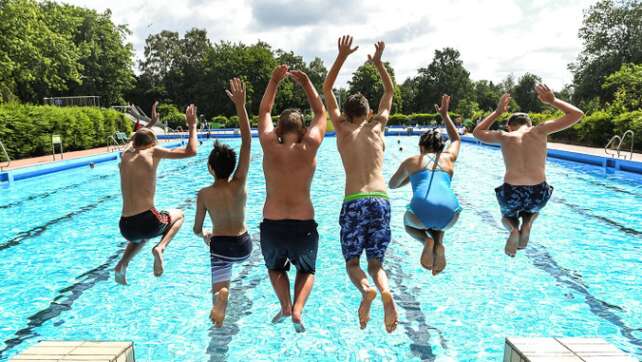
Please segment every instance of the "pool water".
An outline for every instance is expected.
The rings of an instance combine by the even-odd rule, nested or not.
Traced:
[[[435,278],[419,266],[420,244],[404,234],[402,216],[411,193],[410,187],[391,191],[393,239],[385,262],[398,307],[400,322],[397,332],[387,335],[383,323],[383,309],[379,300],[373,304],[370,324],[364,332],[359,329],[357,314],[360,296],[346,275],[338,237],[338,217],[343,195],[344,175],[334,138],[327,138],[320,150],[312,191],[320,237],[316,283],[303,315],[308,332],[296,335],[290,322],[274,325],[269,322],[279,308],[264,267],[258,243],[250,260],[235,267],[225,328],[215,330],[208,319],[211,303],[208,248],[192,232],[196,191],[212,182],[205,163],[212,143],[204,143],[197,157],[181,161],[162,161],[158,174],[157,207],[180,207],[186,211],[186,223],[166,251],[165,275],[157,279],[152,273],[151,245],[147,245],[128,267],[129,287],[118,286],[113,280],[113,270],[125,244],[117,228],[121,204],[117,163],[110,162],[22,181],[0,191],[0,361],[4,361],[40,340],[134,340],[137,361],[303,361],[347,360],[354,361],[501,361],[505,336],[601,336],[628,353],[642,359],[642,178],[627,173],[605,173],[604,169],[563,161],[549,161],[549,183],[556,187],[553,197],[536,223],[528,249],[512,260],[502,253],[507,232],[503,231],[493,189],[501,183],[504,167],[499,150],[465,143],[455,171],[454,188],[464,209],[458,224],[445,235],[448,265],[444,273]],[[265,192],[260,146],[255,138],[248,187],[247,223],[250,233],[257,236]],[[391,177],[401,159],[415,153],[417,137],[388,137],[384,176]],[[237,148],[240,140],[225,140]]]

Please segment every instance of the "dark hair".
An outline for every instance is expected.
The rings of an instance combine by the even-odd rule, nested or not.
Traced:
[[[280,137],[288,133],[296,133],[302,136],[304,129],[304,118],[300,110],[292,108],[288,108],[281,113],[279,119],[277,128],[277,132]]]
[[[141,148],[149,146],[155,144],[157,141],[155,134],[153,131],[147,128],[141,128],[136,131],[132,137],[133,144],[134,148]]]
[[[507,122],[507,125],[520,127],[518,126],[527,125],[532,126],[532,122],[527,113],[513,113],[510,117]]]
[[[213,149],[209,155],[208,164],[213,171],[216,178],[228,180],[235,168],[236,164],[236,152],[228,145],[216,141],[214,144]]]
[[[356,118],[361,117],[367,116],[370,109],[368,99],[360,93],[355,93],[357,94],[350,95],[345,102],[343,108],[349,122]]]
[[[437,129],[433,129],[425,132],[420,136],[419,145],[429,152],[433,152],[438,153],[443,151],[445,147],[445,144],[442,139],[441,133]]]

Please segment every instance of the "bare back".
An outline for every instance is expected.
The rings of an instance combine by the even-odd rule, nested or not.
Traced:
[[[241,235],[246,232],[245,219],[245,208],[247,196],[245,181],[233,180],[229,182],[226,181],[218,182],[211,186],[201,189],[198,194],[198,202],[206,208],[211,220],[213,227],[212,236],[236,236]]]
[[[337,129],[337,146],[342,160],[346,175],[345,195],[363,192],[387,191],[386,184],[382,171],[385,147],[383,126],[382,122],[374,120],[369,122],[364,122],[360,124],[353,124],[344,120],[340,129]]]
[[[263,211],[264,218],[277,220],[284,219],[307,220],[314,218],[314,211],[310,196],[310,189],[312,180],[316,167],[316,151],[318,147],[313,146],[305,142],[287,144],[285,143],[270,142],[264,145],[263,168],[266,180],[267,195]]]
[[[159,161],[153,157],[155,147],[142,150],[136,150],[130,147],[123,152],[120,165],[121,190],[123,199],[122,217],[126,217],[142,213],[154,207],[154,200],[156,188],[156,173]]]
[[[535,185],[546,181],[546,173],[547,137],[546,133],[538,131],[538,127],[531,127],[525,126],[513,132],[503,132],[500,141],[502,151],[506,170],[504,182],[513,185]]]

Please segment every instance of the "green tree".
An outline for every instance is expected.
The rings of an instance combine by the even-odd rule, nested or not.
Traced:
[[[424,112],[434,112],[433,105],[439,102],[441,95],[448,94],[452,97],[452,102],[451,107],[456,108],[459,102],[464,99],[468,99],[472,98],[473,90],[473,85],[469,77],[469,73],[464,67],[463,62],[460,58],[460,52],[452,48],[445,48],[441,50],[435,50],[435,54],[432,62],[425,68],[418,69],[418,90],[417,95],[420,101],[416,103],[418,107],[417,111]]]
[[[407,78],[400,87],[400,91],[402,99],[402,109],[406,114],[417,113],[419,109],[418,103],[420,103],[420,99],[418,97],[418,82],[416,78]]]
[[[489,111],[493,111],[496,107],[499,99],[503,93],[501,85],[496,85],[491,81],[481,80],[474,83],[474,98],[479,107],[480,110]]]
[[[516,102],[521,112],[541,112],[543,108],[542,102],[538,100],[535,90],[536,85],[542,82],[541,78],[539,76],[529,73],[527,73],[520,77],[517,83],[514,87],[511,93],[512,97]]]
[[[615,95],[611,107],[613,113],[618,113],[629,112],[642,109],[642,64],[624,64],[618,71],[608,76],[602,86],[602,88]]]
[[[369,62],[366,62],[353,73],[352,78],[348,83],[349,87],[348,90],[349,94],[360,93],[365,96],[370,104],[371,109],[376,112],[380,100],[383,95],[383,82],[374,65]],[[402,110],[402,104],[401,91],[399,86],[395,85],[393,98],[392,113],[400,113]],[[385,62],[384,65],[388,71],[394,82],[394,71],[388,62]]]

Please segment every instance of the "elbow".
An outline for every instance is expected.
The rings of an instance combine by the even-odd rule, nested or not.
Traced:
[[[202,228],[197,228],[199,227],[195,226],[193,228],[193,233],[198,236],[202,236],[203,232],[202,234]]]
[[[479,136],[480,130],[476,127],[473,131],[472,133],[475,138],[479,138]]]
[[[395,180],[391,179],[388,183],[388,188],[390,189],[394,189],[398,188],[398,184],[396,182],[392,182]]]
[[[185,155],[189,157],[193,157],[197,155],[197,151],[196,148],[189,147],[185,149]]]

